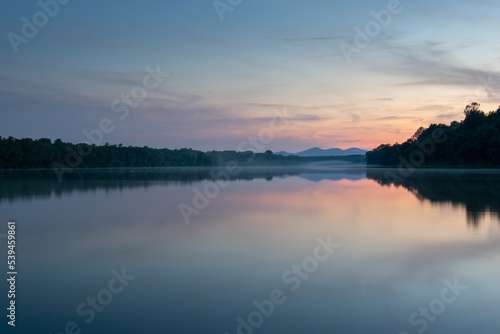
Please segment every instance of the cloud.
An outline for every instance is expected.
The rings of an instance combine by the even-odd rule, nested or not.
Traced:
[[[455,119],[460,116],[461,118],[462,116],[463,115],[456,113],[448,113],[446,114],[440,114],[436,116],[436,118],[443,119],[448,119],[452,118]]]
[[[386,46],[379,48],[373,48],[369,47],[365,49],[360,49],[360,51],[356,52],[351,55],[353,61],[358,57],[365,54],[376,53],[390,51],[391,49],[395,49],[411,47],[416,48],[422,47],[424,44],[420,43],[416,43],[416,44],[400,46]],[[338,53],[325,54],[315,55],[297,58],[291,59],[286,60],[288,61],[293,61],[306,60],[326,58],[337,57],[345,58],[347,56],[342,52],[336,52]],[[351,43],[350,41],[347,42]]]
[[[344,39],[347,37],[345,36],[324,36],[320,37],[305,37],[299,38],[301,37],[295,38],[284,38],[284,41],[290,42],[303,41],[312,41],[337,40]]]
[[[107,41],[100,38],[94,35],[81,35],[77,36],[72,36],[71,38],[67,38],[64,42],[67,44],[83,47],[107,48],[119,50],[132,50],[134,49],[133,45],[124,43],[119,43],[111,41]]]
[[[314,122],[332,119],[331,117],[315,115],[299,114],[297,115],[290,115],[289,117],[290,121],[297,122]],[[269,122],[275,119],[275,117],[262,117],[260,118],[252,118],[253,121],[260,122]]]
[[[499,5],[497,1],[487,0],[467,0],[474,6],[482,6],[487,8],[488,9],[494,9],[498,8]]]
[[[334,104],[316,105],[305,105],[283,104],[261,103],[257,103],[252,102],[248,103],[242,103],[238,105],[245,106],[251,106],[267,108],[273,108],[279,110],[283,109],[285,106],[289,111],[298,110],[308,110],[312,111],[328,109],[332,110],[336,110],[342,107],[346,107],[347,105]],[[351,104],[347,106],[353,106]]]
[[[465,87],[474,89],[479,86],[487,89],[490,96],[500,93],[500,81],[494,78],[500,78],[500,72],[494,69],[488,70],[461,63],[455,59],[454,55],[457,51],[455,48],[452,52],[449,45],[447,49],[443,48],[443,42],[426,41],[422,44],[422,47],[416,48],[412,46],[401,46],[390,50],[388,56],[379,61],[372,61],[367,65],[370,70],[395,77],[404,77],[406,80],[398,85],[415,86],[452,86]]]
[[[343,113],[349,116],[350,117],[351,117],[352,122],[358,122],[360,120],[360,116],[350,111],[344,110],[345,111],[340,111]]]
[[[385,117],[377,118],[377,120],[394,120],[409,119],[413,119],[416,117],[406,116],[389,116]]]

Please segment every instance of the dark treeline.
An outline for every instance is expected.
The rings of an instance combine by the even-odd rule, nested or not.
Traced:
[[[102,146],[66,143],[58,139],[53,142],[49,139],[45,138],[34,140],[29,138],[17,139],[12,137],[4,138],[0,137],[0,169],[65,168],[109,168],[132,167],[171,167],[202,166],[209,167],[225,165],[229,162],[235,162],[242,165],[277,164],[297,164],[315,161],[332,160],[344,160],[360,163],[364,162],[364,156],[303,158],[296,156],[285,156],[273,154],[270,150],[262,153],[227,151],[216,151],[204,152],[191,149],[158,149],[145,147],[138,147],[106,144]]]
[[[402,144],[397,143],[393,145],[387,144],[381,145],[366,154],[367,164],[391,165],[410,164],[414,167],[427,165],[440,166],[500,166],[500,106],[497,111],[492,111],[487,114],[480,110],[478,103],[473,103],[464,109],[465,119],[460,122],[453,122],[449,125],[441,124],[432,124],[427,128],[420,127],[413,136]]]

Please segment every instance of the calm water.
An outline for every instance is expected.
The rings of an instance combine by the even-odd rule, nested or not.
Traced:
[[[9,327],[3,310],[2,333],[128,333],[274,333],[466,333],[497,334],[500,327],[499,288],[500,247],[500,173],[496,171],[475,171],[427,170],[402,177],[396,170],[326,167],[322,169],[253,169],[236,173],[227,181],[224,175],[215,180],[208,170],[143,170],[72,172],[60,184],[51,172],[4,172],[0,174],[0,233],[6,233],[8,220],[17,220],[17,314],[15,331]],[[0,270],[2,310],[7,306],[5,266]],[[0,236],[3,264],[7,253],[5,234]],[[188,221],[188,225],[179,208],[182,203]]]

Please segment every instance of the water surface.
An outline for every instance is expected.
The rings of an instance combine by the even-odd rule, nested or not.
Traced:
[[[419,171],[401,178],[390,177],[398,170],[367,169],[358,167],[275,168],[242,170],[227,178],[208,169],[141,169],[73,171],[60,183],[51,171],[21,172],[0,172],[0,233],[6,233],[8,220],[17,220],[18,255],[17,333],[60,333],[73,320],[82,333],[375,333],[498,333],[498,318],[500,246],[500,175],[498,171],[434,170]],[[114,270],[134,276],[119,293],[106,294]],[[92,313],[86,303],[99,295],[107,304]],[[330,253],[319,245],[318,238],[326,242],[328,238],[338,246]],[[183,204],[194,209],[186,222],[178,207]],[[278,290],[280,303],[266,303]],[[2,253],[6,254],[6,240],[0,237]],[[12,333],[5,320],[0,326]],[[2,292],[1,303],[6,305],[7,299]],[[2,279],[1,291],[8,290]],[[254,302],[265,307],[260,312]]]

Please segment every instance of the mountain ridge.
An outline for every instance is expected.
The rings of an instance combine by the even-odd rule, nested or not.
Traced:
[[[323,149],[316,147],[314,147],[309,149],[295,153],[290,153],[285,151],[281,151],[274,153],[276,154],[286,156],[292,155],[296,155],[302,157],[325,156],[336,156],[359,155],[364,155],[367,151],[355,147],[349,148],[345,150],[337,148]]]

